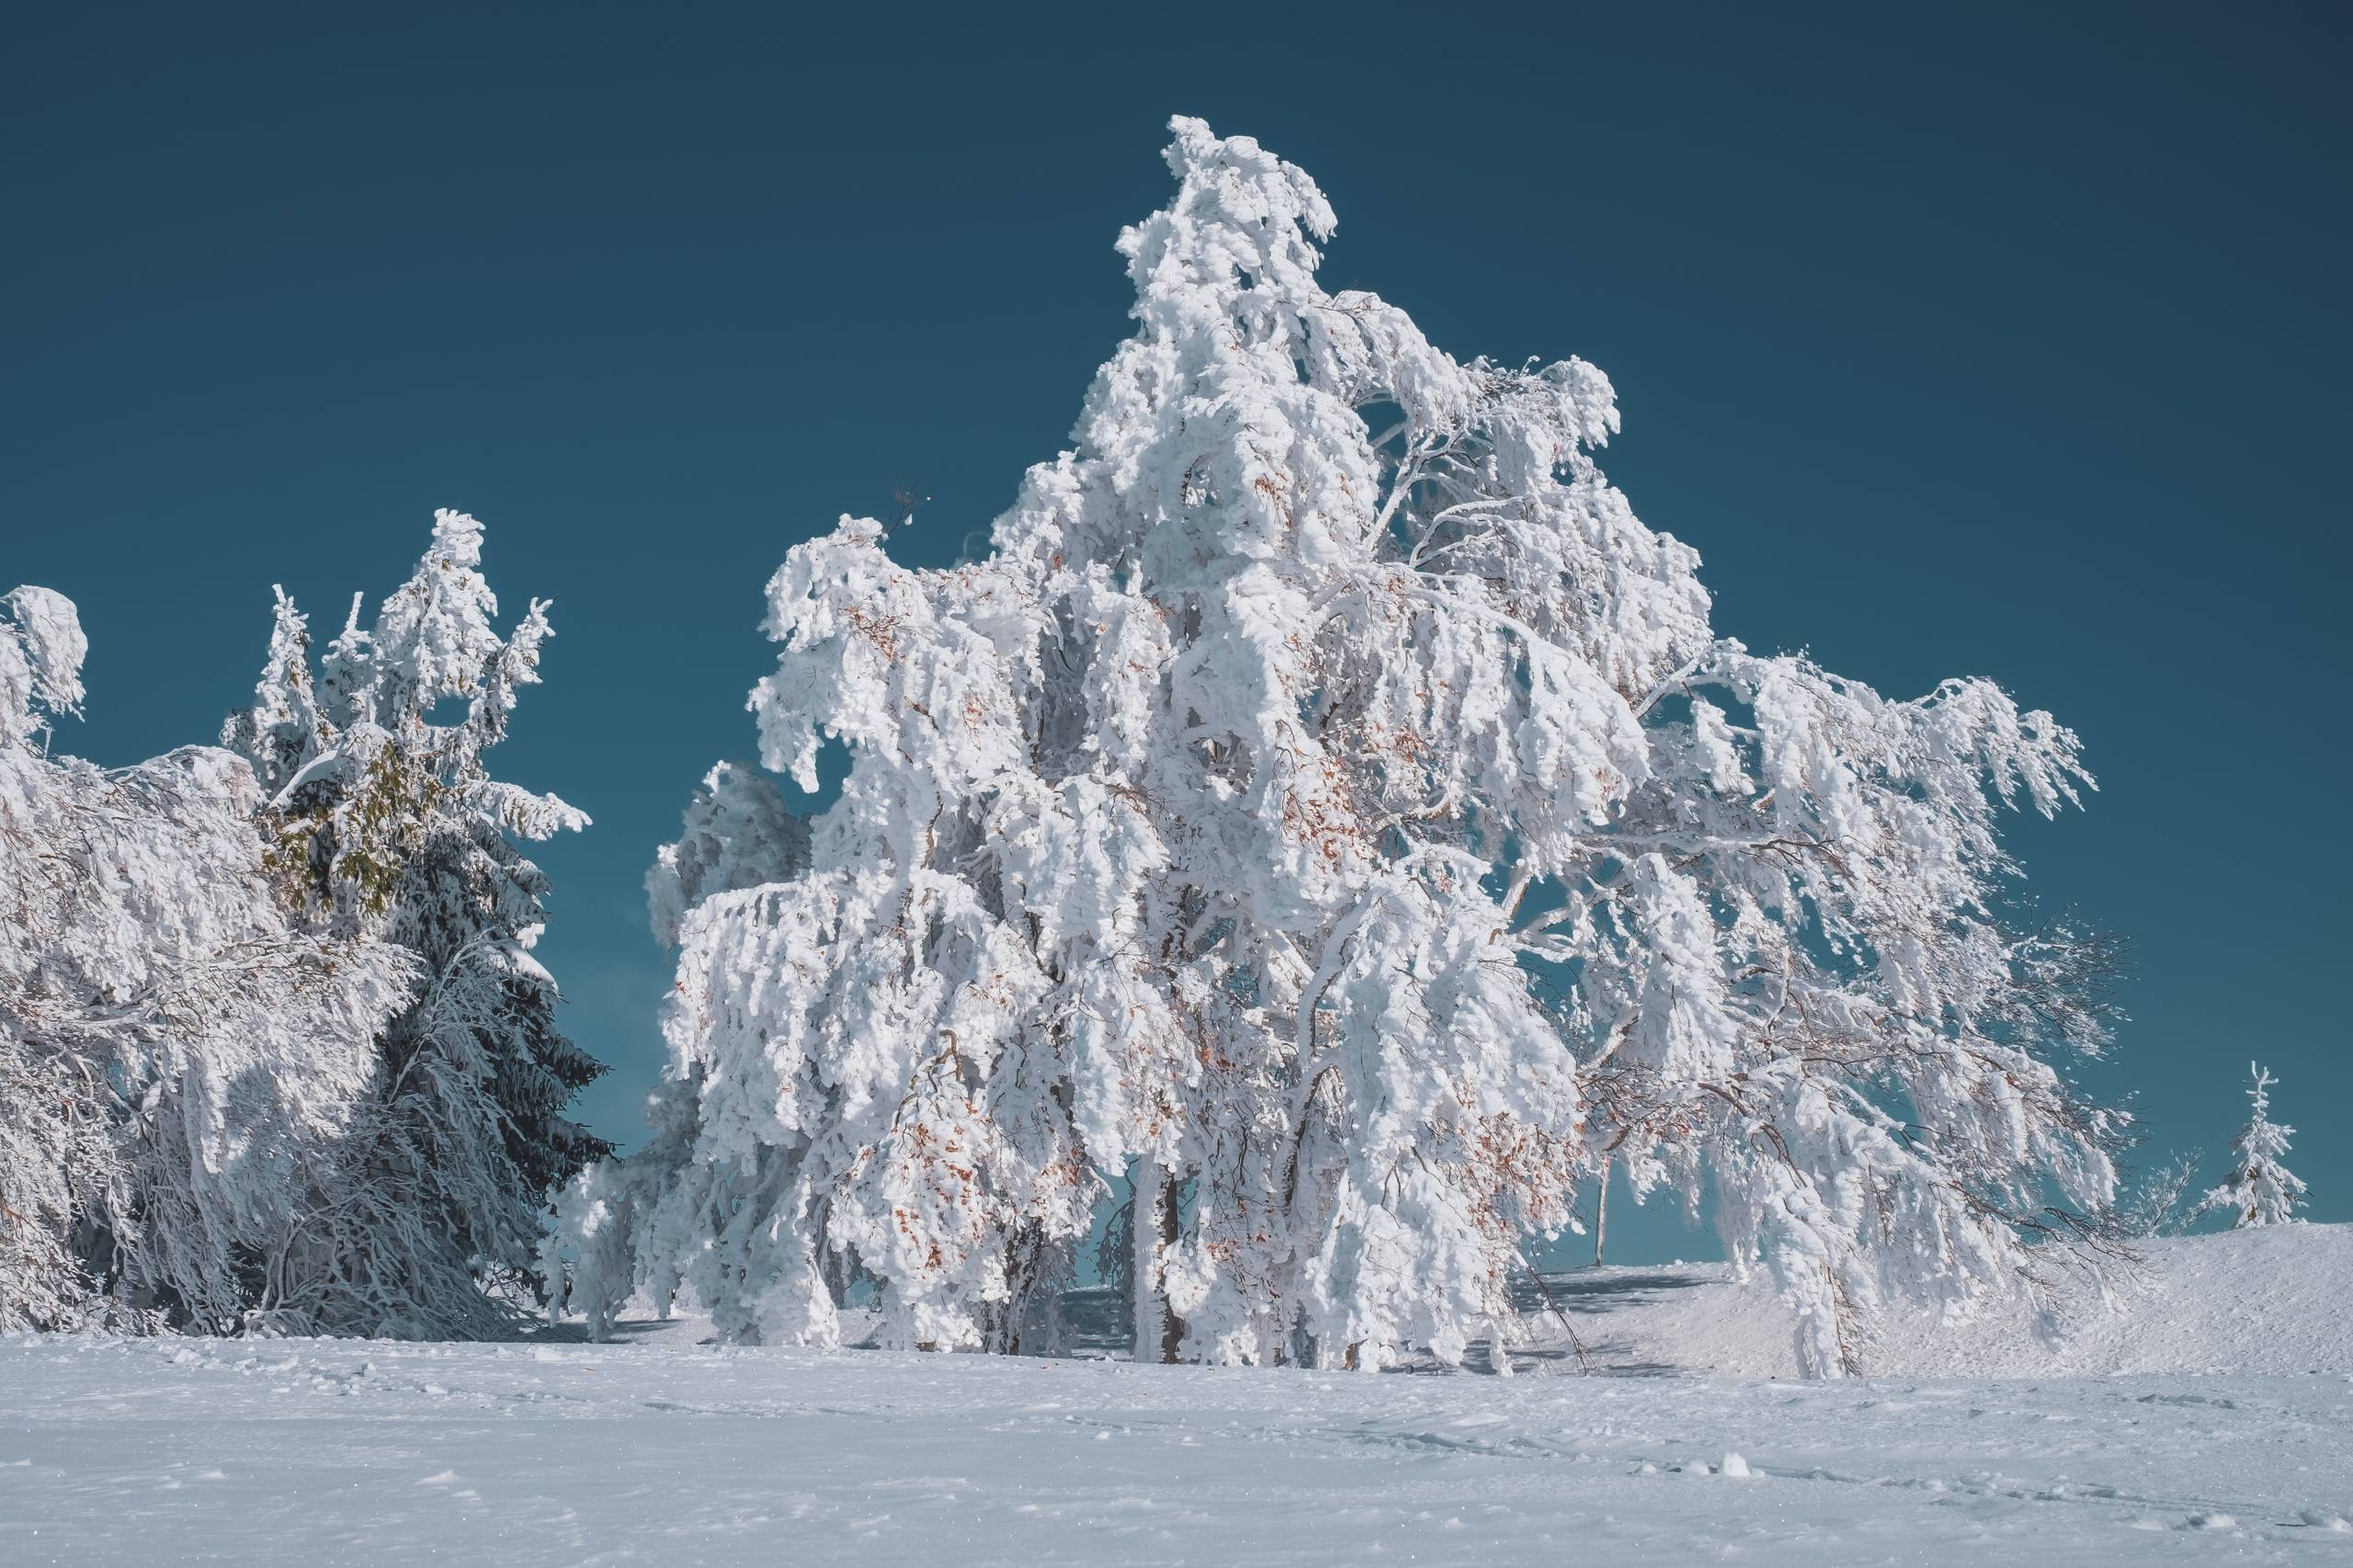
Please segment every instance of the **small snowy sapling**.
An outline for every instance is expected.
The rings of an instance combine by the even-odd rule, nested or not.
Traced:
[[[2200,1211],[2228,1214],[2232,1229],[2296,1222],[2295,1210],[2306,1204],[2306,1184],[2285,1167],[2282,1158],[2290,1148],[2293,1129],[2268,1119],[2268,1089],[2277,1081],[2265,1070],[2251,1062],[2250,1118],[2233,1145],[2233,1165],[2221,1185],[2211,1190],[2200,1205]]]

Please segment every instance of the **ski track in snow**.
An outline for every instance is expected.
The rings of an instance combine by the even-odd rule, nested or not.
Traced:
[[[2080,1377],[1881,1377],[1840,1383],[1640,1371],[1662,1348],[1655,1327],[1705,1322],[1711,1354],[1740,1297],[1720,1282],[1662,1287],[1660,1271],[1606,1271],[1566,1298],[1594,1333],[1597,1375],[1580,1376],[1563,1359],[1506,1379],[1135,1366],[1119,1362],[715,1347],[693,1322],[633,1325],[622,1343],[408,1344],[42,1337],[0,1338],[0,1563],[2353,1563],[2353,1370],[2341,1328],[2298,1346],[2333,1351],[2316,1369],[2285,1370],[2257,1313],[2239,1369]],[[2277,1243],[2176,1244],[2159,1259],[2177,1288]],[[1640,1287],[1614,1323],[1591,1289],[1620,1274]],[[2310,1228],[2304,1244],[2336,1260],[2348,1231]]]

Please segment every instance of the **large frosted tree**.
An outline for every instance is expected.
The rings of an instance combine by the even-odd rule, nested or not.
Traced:
[[[286,1315],[314,1331],[446,1336],[494,1332],[510,1320],[514,1289],[531,1279],[550,1190],[608,1147],[563,1115],[574,1093],[602,1070],[558,1028],[558,987],[531,952],[543,925],[547,879],[517,845],[587,825],[587,817],[552,795],[535,794],[491,777],[484,755],[505,736],[520,687],[536,682],[548,607],[537,600],[508,635],[495,630],[496,600],[480,569],[483,532],[474,517],[444,509],[418,568],[363,628],[358,601],[313,675],[305,619],[281,593],[267,665],[252,707],[232,717],[223,742],[250,760],[267,795],[260,817],[278,872],[299,890],[311,921],[326,933],[381,937],[413,954],[425,977],[418,995],[381,1031],[374,1076],[335,1174],[298,1244],[278,1265]]]
[[[303,1231],[316,1196],[331,1187],[354,1103],[370,1079],[374,1036],[409,994],[414,966],[400,949],[365,936],[312,930],[267,868],[253,818],[263,799],[245,763],[223,751],[196,746],[120,771],[51,756],[41,742],[51,721],[79,710],[85,643],[73,604],[47,589],[22,587],[0,599],[0,1329],[102,1326],[224,1332],[273,1318],[275,1270]]]
[[[1980,681],[1905,701],[1714,636],[1693,549],[1641,523],[1593,460],[1619,426],[1609,381],[1587,363],[1456,361],[1377,296],[1324,291],[1314,274],[1334,215],[1309,177],[1254,143],[1175,120],[1173,204],[1123,235],[1137,329],[1097,375],[1067,453],[1030,471],[982,560],[939,572],[900,567],[866,518],[792,550],[767,590],[779,667],[753,695],[765,765],[812,790],[825,741],[847,752],[840,798],[799,833],[766,779],[739,767],[715,778],[656,877],[657,926],[680,947],[654,1145],[588,1173],[565,1199],[569,1305],[602,1316],[633,1288],[692,1290],[733,1335],[827,1343],[863,1280],[888,1344],[1017,1348],[1099,1210],[1125,1190],[1140,1356],[1372,1367],[1510,1332],[1512,1280],[1605,1155],[1646,1188],[1713,1185],[1736,1257],[1769,1267],[1800,1310],[1810,1368],[1852,1368],[1871,1312],[1901,1293],[1959,1310],[2037,1272],[2028,1240],[2109,1199],[2114,1119],[2075,1095],[2057,1063],[2101,1046],[2097,945],[2008,927],[1998,809],[2057,810],[2086,782],[2071,733]]]

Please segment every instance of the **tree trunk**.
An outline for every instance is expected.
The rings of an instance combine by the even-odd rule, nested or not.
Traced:
[[[1167,1303],[1165,1290],[1156,1287],[1154,1295],[1159,1306],[1163,1327],[1160,1360],[1166,1364],[1177,1363],[1183,1335],[1183,1323]],[[1179,1236],[1179,1202],[1176,1184],[1171,1179],[1162,1184],[1159,1209],[1163,1256],[1176,1244]]]
[[[1182,1336],[1182,1324],[1167,1307],[1158,1261],[1163,1247],[1177,1241],[1179,1221],[1176,1184],[1149,1159],[1138,1165],[1131,1222],[1133,1359],[1142,1362],[1176,1362]]]
[[[1602,1163],[1597,1198],[1595,1262],[1597,1267],[1604,1266],[1606,1240],[1606,1221],[1610,1161],[1606,1156]]]

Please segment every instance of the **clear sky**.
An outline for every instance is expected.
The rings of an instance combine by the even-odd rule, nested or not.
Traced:
[[[2353,1220],[2353,1152],[2330,1118],[2353,1100],[2341,991],[2347,968],[2347,501],[2348,17],[2343,6],[1445,6],[1286,11],[1197,6],[1041,11],[887,6],[888,27],[804,24],[794,6],[47,6],[12,17],[0,69],[0,572],[72,596],[92,639],[89,717],[59,744],[111,765],[210,738],[253,682],[279,581],[330,631],[354,591],[396,586],[444,505],[483,517],[506,609],[551,595],[559,636],[499,757],[506,776],[579,802],[597,826],[540,856],[559,885],[544,954],[570,997],[569,1029],[614,1070],[585,1101],[590,1121],[626,1142],[663,1057],[654,1022],[668,966],[644,928],[642,870],[710,763],[755,749],[744,696],[767,667],[759,590],[789,546],[907,487],[933,497],[903,540],[911,563],[949,561],[1063,443],[1092,370],[1127,327],[1115,233],[1165,199],[1162,123],[1177,111],[1258,139],[1312,171],[1341,215],[1324,278],[1393,299],[1457,355],[1586,357],[1615,380],[1627,427],[1604,461],[1646,520],[1699,546],[1722,631],[1910,696],[1947,675],[1989,675],[2078,729],[2103,789],[2082,815],[2015,834],[2042,897],[2131,937],[2139,965],[2111,1090],[2136,1089],[2153,1154],[2220,1148],[2240,1119],[2248,1056],[2271,1063],[2319,1219]],[[1613,1256],[1675,1256],[1707,1244],[1618,1210]]]

